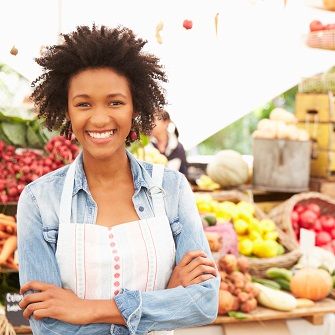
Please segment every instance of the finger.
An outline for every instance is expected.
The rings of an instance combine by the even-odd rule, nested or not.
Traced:
[[[188,286],[195,284],[198,284],[213,278],[214,278],[216,277],[210,274],[204,274],[202,275],[201,275],[197,277],[190,282]]]
[[[20,301],[19,305],[21,309],[24,309],[30,304],[45,301],[47,298],[47,294],[44,292],[40,292],[36,293],[33,293],[26,296]]]
[[[47,308],[47,303],[45,302],[39,302],[37,303],[33,303],[29,305],[25,308],[23,312],[23,316],[27,319],[29,319],[31,315],[36,315],[34,314],[38,312],[36,311],[42,310]]]
[[[217,270],[211,266],[201,265],[200,265],[191,272],[190,271],[189,275],[191,279],[192,280],[203,274],[210,274],[214,276],[217,276]]]
[[[207,257],[206,253],[204,251],[200,250],[195,250],[197,251],[191,251],[185,254],[182,259],[178,265],[181,266],[185,266],[191,262],[194,258],[202,256],[203,257]]]
[[[205,265],[210,266],[214,268],[216,267],[215,264],[215,263],[212,259],[208,258],[200,257],[195,257],[186,267],[186,271],[189,272],[193,271],[196,268],[202,265]]]
[[[54,287],[54,285],[43,282],[37,281],[31,281],[26,283],[21,287],[20,292],[21,296],[22,295],[29,290],[39,291],[43,291],[48,289]]]

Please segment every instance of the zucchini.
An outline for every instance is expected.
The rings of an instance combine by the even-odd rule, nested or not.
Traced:
[[[279,284],[281,289],[288,291],[290,291],[290,282],[287,280],[283,278],[274,278],[273,280]]]
[[[281,288],[280,284],[273,280],[267,279],[262,278],[252,277],[252,281],[256,283],[258,283],[271,288],[278,290],[282,289]]]
[[[282,278],[288,280],[286,281],[290,281],[291,280],[293,276],[293,272],[287,269],[283,268],[272,267],[268,269],[267,268],[266,275],[267,277],[273,279],[278,278]]]

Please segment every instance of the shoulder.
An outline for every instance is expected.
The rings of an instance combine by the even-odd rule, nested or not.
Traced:
[[[54,195],[60,192],[62,189],[67,171],[69,167],[69,164],[58,169],[44,175],[32,182],[27,185],[24,190],[30,193],[35,197],[37,197],[42,194],[44,197],[47,196]]]

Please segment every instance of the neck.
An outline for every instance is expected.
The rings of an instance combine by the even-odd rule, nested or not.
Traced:
[[[157,139],[158,144],[163,145],[165,145],[165,147],[168,141],[168,136],[167,132],[163,132],[161,133],[156,136],[156,141]]]
[[[98,160],[93,157],[87,153],[83,152],[83,163],[84,169],[88,183],[90,188],[97,186],[109,186],[123,180],[131,175],[130,164],[125,150],[120,150],[120,153],[115,153],[112,158]]]

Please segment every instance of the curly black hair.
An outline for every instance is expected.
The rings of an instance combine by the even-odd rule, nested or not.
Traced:
[[[60,130],[61,134],[68,135],[69,125],[66,119],[68,88],[71,77],[87,68],[112,68],[120,74],[125,76],[129,82],[133,100],[134,110],[139,114],[136,118],[136,130],[148,135],[154,126],[154,116],[155,110],[162,108],[166,103],[164,90],[161,85],[167,79],[158,58],[141,50],[147,42],[135,35],[132,30],[124,27],[109,28],[105,26],[97,27],[94,23],[92,27],[80,26],[74,31],[68,34],[61,34],[64,40],[62,44],[47,47],[43,55],[35,60],[43,69],[43,74],[31,83],[34,90],[31,97],[38,110],[38,117],[45,118],[46,127],[50,130]]]

